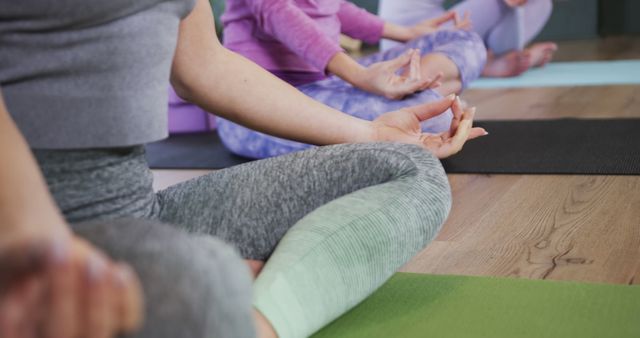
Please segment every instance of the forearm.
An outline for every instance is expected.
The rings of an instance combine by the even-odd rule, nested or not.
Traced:
[[[376,15],[372,14],[352,3],[344,0],[340,0],[340,8],[337,14],[341,25],[341,32],[353,38],[358,39],[370,44],[374,44],[379,42],[382,36],[382,32],[384,27],[384,20]]]
[[[225,50],[212,59],[198,77],[192,76],[177,89],[178,93],[187,100],[196,104],[208,111],[212,111],[221,116],[248,127],[268,134],[312,144],[321,145],[365,141],[369,139],[369,122],[342,113],[326,106],[310,98],[243,57]]]
[[[384,38],[400,42],[405,42],[411,40],[416,37],[414,32],[408,27],[403,26],[395,24],[389,22],[385,22],[382,35]]]
[[[181,24],[179,40],[172,71],[172,82],[177,93],[185,99],[230,120],[262,132],[281,137],[318,145],[366,141],[371,139],[371,129],[370,122],[350,116],[328,107],[308,97],[290,85],[282,81],[247,59],[222,47],[218,41],[213,28],[213,17],[207,0],[199,0],[195,10]]]
[[[349,83],[356,87],[360,87],[362,77],[363,73],[366,69],[362,65],[358,64],[355,60],[345,53],[341,52],[334,55],[330,60],[328,64],[327,69],[330,73],[334,74]]]
[[[3,158],[0,168],[0,227],[1,237],[6,237],[6,234],[17,230],[35,234],[44,234],[48,232],[60,230],[68,231],[64,221],[47,189],[45,182],[31,153],[26,142],[18,130],[5,106],[0,92],[0,152]]]

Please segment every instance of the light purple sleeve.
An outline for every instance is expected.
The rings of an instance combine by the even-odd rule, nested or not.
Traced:
[[[370,44],[377,43],[382,37],[384,22],[381,18],[366,11],[349,2],[342,0],[338,16],[341,23],[341,32],[351,37],[362,40]]]
[[[310,18],[290,0],[249,0],[247,3],[256,20],[258,25],[263,31],[276,39],[318,69],[325,71],[330,60],[337,53],[343,51],[338,41],[332,41],[314,21]]]

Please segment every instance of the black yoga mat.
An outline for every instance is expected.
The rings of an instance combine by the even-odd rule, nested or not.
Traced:
[[[179,134],[170,136],[169,138],[158,142],[151,143],[146,146],[146,154],[150,167],[154,169],[220,169],[244,163],[251,160],[233,154],[226,149],[219,138],[216,132],[209,132],[207,133]]]
[[[448,173],[524,174],[583,174],[636,175],[640,174],[640,119],[560,119],[550,120],[483,121],[475,124],[486,128],[490,135],[468,142],[459,154],[443,161],[443,165]]]
[[[640,119],[560,119],[550,120],[480,121],[475,124],[489,130],[490,135],[468,142],[460,153],[443,161],[445,169],[448,173],[515,174],[585,174],[636,175],[640,174]],[[231,154],[225,148],[215,133],[175,135],[166,140],[147,145],[147,157],[152,168],[162,169],[219,169],[243,163],[251,160]]]

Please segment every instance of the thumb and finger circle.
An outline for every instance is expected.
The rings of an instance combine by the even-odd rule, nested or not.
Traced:
[[[404,108],[403,109],[412,113],[417,117],[419,121],[423,121],[435,116],[439,115],[445,112],[452,104],[455,98],[453,94],[439,100],[417,105]]]

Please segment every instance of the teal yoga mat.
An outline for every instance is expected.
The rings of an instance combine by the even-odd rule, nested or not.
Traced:
[[[541,68],[533,69],[518,77],[501,79],[489,78],[482,78],[471,83],[470,88],[482,89],[499,88],[532,87],[577,86],[621,85],[628,84],[640,84],[640,60],[622,60],[618,61],[571,62],[561,62],[551,63]]]
[[[578,338],[595,337],[635,338],[640,337],[640,286],[596,284],[486,277],[429,275],[398,273],[371,296],[359,305],[315,334],[313,338],[362,338],[393,337],[412,338],[427,337],[450,338]]]

